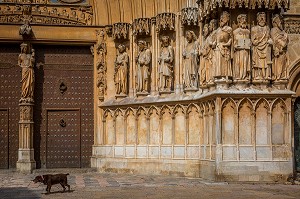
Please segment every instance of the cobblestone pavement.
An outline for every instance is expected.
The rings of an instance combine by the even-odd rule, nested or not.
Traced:
[[[64,199],[71,198],[82,199],[123,199],[146,198],[152,199],[157,198],[161,199],[165,198],[178,199],[193,198],[226,199],[228,198],[233,199],[237,198],[246,199],[258,199],[262,198],[275,199],[292,199],[290,198],[300,199],[300,185],[266,184],[219,183],[210,182],[197,178],[188,178],[157,176],[148,176],[124,174],[100,173],[89,171],[84,172],[69,170],[68,182],[71,186],[71,191],[63,193],[61,185],[53,185],[50,194],[46,194],[45,185],[38,183],[34,184],[31,180],[37,175],[49,173],[54,173],[54,171],[45,171],[41,170],[33,174],[22,174],[11,171],[0,171],[0,199],[35,199],[39,198]],[[56,170],[55,173],[61,172],[64,173],[65,171]]]

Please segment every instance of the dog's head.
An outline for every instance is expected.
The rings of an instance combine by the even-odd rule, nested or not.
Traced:
[[[43,176],[39,175],[41,176],[36,176],[35,179],[31,180],[35,183],[40,182],[43,183],[44,179]]]

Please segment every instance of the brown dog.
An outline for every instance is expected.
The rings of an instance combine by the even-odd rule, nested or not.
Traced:
[[[46,190],[48,194],[49,192],[50,194],[51,186],[55,184],[60,184],[63,188],[63,192],[64,192],[66,188],[65,186],[69,187],[68,188],[68,191],[70,191],[70,185],[68,185],[67,180],[67,175],[69,175],[69,173],[65,174],[57,174],[51,175],[51,174],[36,176],[34,180],[31,180],[35,183],[40,182],[47,186]]]

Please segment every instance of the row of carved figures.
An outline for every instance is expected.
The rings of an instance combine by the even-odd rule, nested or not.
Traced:
[[[229,26],[230,14],[225,11],[220,15],[219,28],[217,19],[212,19],[209,23],[204,25],[203,30],[204,39],[201,45],[197,38],[196,34],[191,30],[187,30],[185,36],[187,41],[182,54],[183,58],[182,79],[185,90],[196,90],[200,87],[205,87],[214,84],[216,77],[232,77],[235,82],[240,82],[249,83],[251,78],[253,83],[259,83],[272,80],[277,81],[286,81],[288,77],[288,59],[287,55],[288,37],[287,33],[283,30],[283,22],[280,15],[275,15],[272,19],[272,30],[267,24],[266,13],[260,11],[257,15],[257,24],[249,30],[247,27],[247,14],[241,14],[237,16],[238,28],[234,30]],[[157,75],[158,87],[160,92],[167,92],[171,91],[174,77],[174,49],[171,45],[169,36],[161,36],[161,48],[159,53]],[[151,52],[144,40],[138,40],[139,51],[135,61],[137,66],[136,73],[136,87],[137,93],[148,93],[150,88],[151,62]],[[128,89],[129,57],[125,45],[121,44],[118,47],[118,54],[115,61],[115,82],[117,95],[127,95]]]

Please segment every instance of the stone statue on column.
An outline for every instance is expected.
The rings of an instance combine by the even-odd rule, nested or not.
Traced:
[[[35,53],[34,48],[30,50],[30,46],[26,43],[22,43],[21,46],[21,54],[19,54],[18,60],[18,64],[22,69],[22,79],[21,81],[22,85],[22,89],[21,98],[20,102],[25,101],[29,102],[33,102],[34,92],[35,77],[34,72],[35,57]]]
[[[230,14],[226,11],[224,11],[221,15],[219,23],[220,27],[217,29],[216,36],[216,46],[215,51],[216,67],[215,76],[232,76],[231,55],[231,49],[233,33],[232,32],[232,28],[228,25],[230,18]]]
[[[187,44],[184,49],[182,54],[183,56],[183,81],[185,89],[197,89],[198,85],[198,75],[199,65],[198,67],[199,61],[199,45],[197,41],[197,38],[193,30],[189,30],[187,31],[186,32],[186,36]]]
[[[288,42],[289,44],[288,34],[284,31],[281,16],[277,15],[275,15],[272,20],[272,23],[273,27],[271,30],[271,37],[273,45],[273,68],[272,70],[273,74],[273,78],[275,81],[282,80],[287,80],[288,76],[288,72],[287,69],[288,65],[287,50]]]
[[[252,53],[253,72],[252,76],[254,81],[261,80],[268,80],[270,77],[270,73],[269,62],[272,60],[269,60],[271,55],[270,49],[270,45],[272,42],[270,38],[270,28],[267,26],[266,21],[266,14],[263,12],[259,12],[257,15],[257,25],[253,27],[252,27],[251,31]]]
[[[18,64],[22,69],[22,80],[21,78],[22,90],[21,97],[19,106],[20,108],[19,133],[19,146],[18,153],[17,170],[24,172],[30,172],[36,167],[34,158],[33,139],[34,123],[33,118],[34,96],[34,91],[35,77],[34,73],[35,57],[35,50],[31,48],[31,43],[21,43],[21,52],[18,58]]]
[[[251,44],[250,35],[250,31],[247,27],[247,15],[245,14],[241,14],[237,16],[238,28],[233,31],[233,38],[234,36],[233,45],[234,52],[233,63],[233,75],[236,81],[237,80],[249,80],[250,76],[250,50]]]
[[[117,95],[121,95],[126,96],[128,91],[128,75],[129,61],[129,57],[126,51],[126,49],[125,45],[121,44],[118,47],[118,54],[115,61],[115,77],[116,93]]]
[[[150,81],[150,75],[151,55],[151,51],[147,48],[147,44],[146,41],[142,40],[139,40],[138,42],[139,52],[137,57],[136,58],[137,68],[137,72],[136,85],[137,93],[149,93]]]
[[[174,50],[170,43],[170,39],[169,36],[162,36],[161,41],[161,47],[160,54],[158,60],[159,65],[158,68],[158,75],[159,81],[158,79],[159,91],[162,92],[170,92],[172,87],[173,75],[173,70],[174,54]]]

